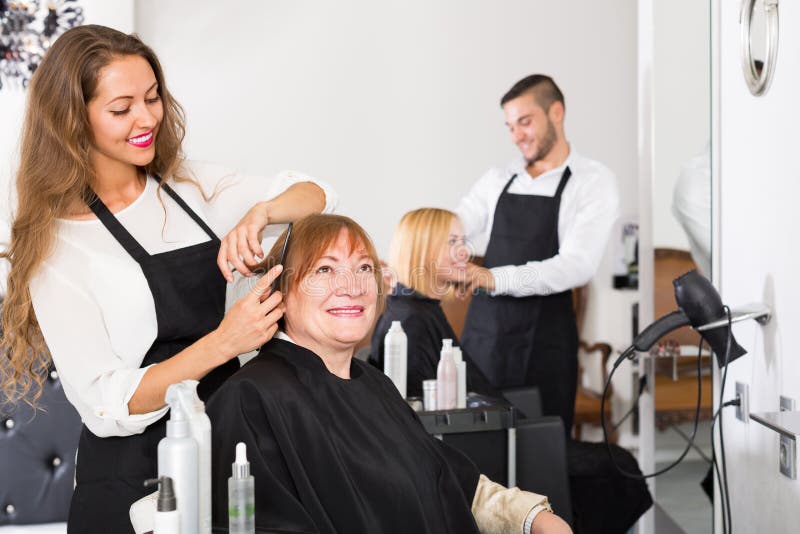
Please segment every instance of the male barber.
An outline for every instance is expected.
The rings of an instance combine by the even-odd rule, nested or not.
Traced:
[[[470,263],[468,276],[473,294],[461,343],[496,387],[539,386],[544,414],[561,416],[568,435],[572,427],[577,380],[578,335],[572,299],[572,289],[587,284],[596,272],[618,213],[618,194],[614,174],[602,164],[579,155],[567,141],[564,132],[565,104],[563,94],[550,77],[536,74],[520,80],[502,97],[501,106],[513,141],[521,151],[521,158],[504,167],[491,169],[477,181],[457,209],[469,240],[489,235],[482,268]],[[611,134],[607,126],[598,124],[597,135]]]

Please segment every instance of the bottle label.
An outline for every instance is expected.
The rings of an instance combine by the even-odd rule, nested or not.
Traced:
[[[239,506],[236,505],[229,507],[228,511],[229,519],[229,528],[232,532],[234,528],[246,529],[254,528],[255,504],[248,504]]]

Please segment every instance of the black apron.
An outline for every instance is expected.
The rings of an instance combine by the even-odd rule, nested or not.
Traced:
[[[153,296],[157,320],[157,337],[143,359],[141,367],[161,362],[180,352],[217,327],[224,316],[226,284],[216,264],[220,241],[209,227],[166,183],[162,188],[210,237],[210,241],[154,255],[148,254],[98,198],[90,207],[102,223],[133,258],[139,263]],[[149,426],[141,434],[124,437],[97,437],[84,426],[80,437],[76,470],[76,486],[71,503],[68,525],[68,533],[133,533],[128,511],[132,503],[154,490],[143,486],[143,480],[157,476],[157,443],[165,436],[168,414]],[[200,397],[204,400],[229,376],[239,368],[238,359],[234,358],[211,372],[202,379],[198,388]]]
[[[571,431],[577,382],[577,354],[578,338],[571,290],[556,294],[524,297],[476,295],[471,300],[461,343],[495,387],[536,386],[541,390],[543,415],[558,415],[563,419],[567,434]],[[513,175],[504,188],[497,202],[490,239],[484,259],[485,268],[509,265],[523,265],[530,261],[541,261],[557,255],[559,251],[558,227],[559,211],[563,191],[572,173],[568,166],[563,173],[554,196],[510,194],[508,190],[517,175]]]

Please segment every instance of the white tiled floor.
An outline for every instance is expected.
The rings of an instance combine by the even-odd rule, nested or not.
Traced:
[[[712,533],[712,504],[700,485],[707,472],[709,465],[697,452],[692,451],[683,462],[668,472],[658,477],[656,481],[656,501],[665,513],[687,533],[696,534]],[[661,433],[656,433],[657,468],[663,468],[679,456],[686,443],[675,430],[669,429]],[[707,457],[711,456],[710,439],[710,422],[703,422],[699,426],[695,442]],[[681,430],[688,435],[692,428],[691,424],[680,425]]]

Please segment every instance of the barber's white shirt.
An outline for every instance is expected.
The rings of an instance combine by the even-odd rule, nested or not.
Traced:
[[[139,366],[157,335],[157,322],[152,294],[139,265],[121,246],[99,220],[59,220],[54,250],[31,280],[30,289],[34,309],[68,399],[76,408],[88,428],[99,437],[138,434],[164,414],[167,408],[144,414],[129,415],[127,405],[147,369]],[[337,202],[336,193],[326,184],[293,171],[283,171],[272,179],[236,173],[216,165],[188,161],[185,168],[209,196],[220,187],[218,194],[207,202],[193,184],[168,182],[221,240],[257,201],[272,199],[294,183],[311,181],[323,188],[326,196],[325,212],[332,212]],[[167,211],[158,200],[156,181],[148,179],[141,197],[114,215],[148,253],[155,254],[189,246],[209,240],[207,235],[165,192],[160,193]],[[285,225],[266,228],[264,246],[267,251]]]
[[[496,205],[505,185],[514,173],[518,175],[507,192],[511,194],[554,196],[565,168],[569,166],[572,174],[562,194],[558,223],[559,253],[551,258],[519,265],[500,266],[490,269],[495,279],[494,295],[528,296],[553,294],[584,285],[594,276],[607,244],[611,230],[619,214],[619,197],[615,175],[601,163],[584,157],[572,150],[564,164],[533,179],[525,170],[525,161],[521,158],[504,167],[492,168],[479,179],[458,205],[457,212],[464,226],[467,237],[475,246],[475,254],[484,255],[492,228]]]

